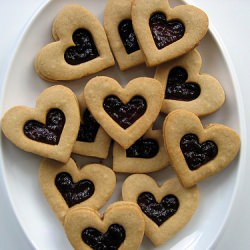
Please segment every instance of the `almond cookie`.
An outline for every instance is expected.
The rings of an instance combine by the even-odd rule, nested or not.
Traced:
[[[177,59],[161,65],[157,67],[156,71],[155,78],[161,82],[164,89],[165,97],[162,106],[161,111],[165,113],[169,113],[174,110],[179,109],[184,109],[192,112],[199,116],[202,116],[210,114],[218,110],[223,104],[225,100],[225,93],[218,80],[208,74],[200,73],[202,62],[201,56],[197,50],[193,50],[187,54]]]
[[[174,178],[167,181],[160,187],[158,185],[151,177],[141,174],[135,174],[128,177],[125,181],[122,188],[122,196],[125,201],[131,201],[137,203],[142,210],[145,221],[145,234],[156,246],[161,245],[172,237],[188,223],[196,210],[199,200],[199,192],[197,187],[186,189],[181,186],[177,178]]]
[[[111,204],[107,209],[102,217],[96,210],[87,207],[83,208],[74,208],[67,213],[64,226],[66,234],[74,249],[79,250],[104,249],[135,250],[139,249],[139,247],[143,238],[145,224],[142,214],[138,206],[131,202],[125,202],[122,201]]]
[[[78,99],[80,107],[81,117],[81,122],[80,129],[78,134],[77,139],[73,148],[73,153],[85,156],[89,156],[101,158],[107,158],[111,141],[111,139],[108,135],[102,128],[87,108],[83,92],[82,92]]]
[[[131,10],[132,0],[125,0],[121,1],[113,0],[109,0],[105,9],[104,16],[104,26],[109,42],[115,57],[121,70],[125,70],[132,67],[144,63],[144,57],[139,47],[134,31],[131,18]]]
[[[145,135],[138,140],[131,146],[127,149],[122,148],[118,143],[115,143],[113,149],[113,169],[115,172],[134,173],[147,173],[157,171],[169,165],[169,160],[168,155],[164,147],[163,134],[162,130],[153,130],[151,127],[145,134]]]
[[[134,30],[141,49],[145,56],[146,62],[148,66],[155,66],[185,54],[190,51],[198,45],[200,41],[205,35],[208,29],[208,17],[202,10],[190,5],[181,5],[171,9],[167,0],[134,0],[132,7],[132,18]]]
[[[240,139],[238,134],[233,129],[221,124],[210,124],[204,127],[203,127],[199,118],[194,113],[183,110],[177,110],[170,113],[164,121],[163,131],[165,146],[169,154],[171,163],[183,186],[188,188],[207,178],[217,173],[222,170],[230,164],[238,154],[240,147]]]
[[[56,42],[53,42],[47,45],[40,50],[36,57],[35,64],[35,68],[40,77],[48,81],[72,80],[81,78],[90,74],[98,72],[115,64],[104,29],[99,21],[91,12],[79,5],[73,4],[71,5],[66,5],[55,18],[52,29],[53,36]]]
[[[72,158],[65,164],[60,163],[49,159],[45,159],[40,163],[39,178],[41,188],[50,205],[61,222],[63,223],[65,215],[66,215],[70,208],[75,207],[86,207],[84,206],[92,207],[96,209],[100,209],[105,204],[112,194],[116,183],[116,177],[113,171],[109,168],[100,164],[89,164],[79,169],[76,165]]]
[[[78,102],[74,93],[68,88],[58,85],[45,89],[38,98],[36,104],[36,108],[31,108],[23,106],[16,106],[7,111],[2,119],[2,131],[8,139],[18,147],[25,151],[29,152],[48,158],[54,159],[66,163],[69,159],[79,130],[80,122],[80,114]]]
[[[110,136],[125,149],[129,148],[137,140],[149,129],[158,116],[163,100],[163,90],[160,82],[151,78],[142,77],[134,79],[127,84],[124,89],[118,82],[111,78],[103,76],[93,78],[88,82],[84,90],[84,94],[87,105],[89,109],[95,118]]]

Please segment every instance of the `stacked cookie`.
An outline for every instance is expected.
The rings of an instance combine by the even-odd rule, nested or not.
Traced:
[[[6,137],[21,149],[44,157],[40,165],[39,178],[42,190],[55,213],[63,225],[68,238],[75,249],[139,249],[144,234],[157,246],[162,244],[173,236],[188,223],[198,206],[199,198],[198,183],[228,166],[237,155],[240,147],[240,138],[234,130],[222,124],[210,124],[203,127],[199,117],[216,112],[223,104],[225,100],[224,91],[217,79],[210,75],[200,73],[202,62],[200,54],[194,49],[205,35],[208,28],[208,19],[205,13],[193,6],[178,6],[171,9],[167,1],[157,0],[108,0],[104,15],[104,27],[91,12],[78,5],[68,5],[56,16],[52,29],[53,36],[56,41],[47,45],[38,52],[35,62],[35,68],[39,76],[46,81],[52,82],[74,80],[100,71],[115,64],[114,55],[122,71],[143,63],[150,67],[157,66],[154,78],[142,77],[131,80],[124,88],[118,81],[106,76],[97,76],[89,80],[79,96],[66,87],[58,85],[45,89],[38,98],[34,109],[22,106],[15,107],[7,111],[2,119],[2,130]],[[102,164],[89,164],[79,169],[71,156],[72,152],[84,156],[107,158],[110,146],[113,144],[112,169]],[[124,182],[122,188],[122,200],[111,204],[102,216],[98,210],[104,206],[111,196],[116,186],[116,174],[119,172],[131,174]],[[153,178],[145,174],[163,169],[169,165],[172,166],[178,178],[167,179],[160,187]],[[161,113],[166,115],[162,129],[154,130],[153,125]]]

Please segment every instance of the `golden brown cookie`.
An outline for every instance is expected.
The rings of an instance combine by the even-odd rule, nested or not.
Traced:
[[[67,213],[64,226],[66,234],[74,249],[78,250],[104,249],[135,250],[139,249],[144,233],[144,220],[141,212],[138,206],[131,202],[125,202],[122,201],[111,204],[107,209],[102,217],[96,210],[87,207],[83,208],[74,208]]]
[[[214,175],[228,166],[238,154],[240,147],[240,139],[238,134],[233,129],[221,124],[210,124],[204,127],[201,123],[200,119],[193,113],[185,110],[177,110],[170,113],[164,122],[163,131],[165,146],[169,155],[171,163],[183,186],[189,188],[210,176]]]
[[[2,131],[8,139],[18,147],[25,151],[33,153],[44,157],[53,159],[64,163],[69,160],[78,132],[80,124],[80,115],[78,102],[74,93],[68,88],[58,85],[45,89],[40,95],[37,100],[35,109],[23,106],[16,106],[7,111],[2,119]]]
[[[114,65],[114,61],[104,29],[102,25],[96,17],[89,11],[80,5],[75,4],[65,5],[65,6],[56,17],[53,24],[52,31],[53,36],[56,41],[47,45],[40,50],[36,57],[35,64],[35,68],[40,77],[48,81],[72,80],[81,78],[88,75],[95,73]]]
[[[208,17],[202,10],[190,5],[182,5],[172,8],[169,5],[168,0],[134,0],[132,7],[132,18],[134,30],[141,49],[145,56],[146,62],[148,66],[155,66],[185,54],[197,46],[208,30]]]
[[[199,198],[199,192],[197,187],[186,189],[181,186],[177,178],[174,178],[166,181],[163,185],[159,186],[151,177],[141,174],[135,174],[128,177],[123,184],[122,191],[123,200],[134,202],[138,204],[142,210],[145,221],[145,234],[156,246],[160,245],[171,238],[189,222],[198,206]]]
[[[179,58],[158,66],[156,70],[155,78],[161,82],[164,90],[165,96],[162,106],[161,112],[168,113],[177,109],[184,109],[192,112],[199,116],[202,116],[210,114],[218,110],[223,104],[225,100],[225,94],[223,89],[218,80],[208,74],[200,73],[202,62],[201,56],[197,50],[194,50]]]
[[[114,190],[116,182],[116,177],[113,171],[109,168],[100,164],[89,164],[79,169],[72,158],[65,164],[60,163],[49,159],[45,159],[40,163],[39,176],[39,180],[41,188],[50,205],[61,222],[64,223],[64,218],[70,208],[75,207],[79,208],[82,207],[91,207],[96,209],[100,209],[105,204],[112,194]]]

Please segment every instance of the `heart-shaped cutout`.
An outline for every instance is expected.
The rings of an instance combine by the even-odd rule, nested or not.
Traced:
[[[200,41],[205,35],[208,29],[208,17],[202,10],[190,5],[181,5],[171,9],[167,0],[134,0],[132,6],[132,20],[134,29],[139,45],[145,56],[145,59],[148,66],[155,66],[171,60],[185,54],[193,49],[198,45]]]
[[[145,234],[156,246],[160,245],[171,238],[189,222],[195,211],[198,206],[199,196],[199,192],[197,187],[186,189],[181,186],[177,178],[174,178],[167,181],[160,186],[152,178],[147,175],[139,174],[135,174],[128,177],[124,182],[122,188],[122,196],[125,201],[129,201],[137,203],[142,210],[145,221]]]
[[[3,132],[8,139],[18,147],[25,151],[30,152],[45,157],[57,160],[63,162],[67,162],[69,159],[76,139],[80,124],[80,118],[79,105],[73,92],[68,88],[58,85],[59,86],[54,86],[44,90],[40,95],[37,100],[35,109],[22,106],[17,106],[7,111],[2,119],[2,128]]]
[[[144,220],[141,212],[138,206],[131,202],[115,202],[107,208],[103,216],[102,216],[95,210],[88,207],[82,208],[74,208],[69,211],[65,217],[65,221],[64,226],[66,234],[74,249],[104,249],[135,250],[139,249],[144,233]]]
[[[125,88],[122,88],[120,84],[113,79],[104,76],[102,77],[95,77],[88,82],[84,90],[84,94],[87,105],[93,115],[107,133],[125,149],[129,147],[146,132],[158,116],[163,98],[163,92],[160,83],[154,79],[142,77],[134,79],[127,84]]]
[[[44,194],[55,213],[62,222],[64,221],[64,217],[71,207],[83,207],[88,206],[96,209],[100,209],[112,195],[116,182],[116,176],[112,170],[100,164],[90,164],[85,166],[80,169],[76,166],[75,162],[71,159],[65,164],[60,163],[49,159],[46,159],[41,162],[39,172],[39,177],[40,185]]]
[[[240,139],[238,134],[233,129],[221,124],[210,124],[205,127],[203,127],[199,118],[194,113],[183,110],[177,110],[170,113],[164,122],[163,131],[165,146],[168,152],[172,165],[184,187],[190,187],[212,175],[214,175],[228,166],[238,154],[240,147]]]

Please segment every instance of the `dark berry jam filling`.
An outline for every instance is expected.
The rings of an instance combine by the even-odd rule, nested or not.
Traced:
[[[124,229],[121,225],[117,224],[112,224],[108,229],[106,233],[102,234],[102,233],[94,228],[86,228],[82,233],[82,240],[90,247],[94,250],[118,250],[120,246],[124,241],[126,237],[126,233]]]
[[[132,24],[132,21],[128,19],[121,21],[118,28],[121,39],[128,55],[140,49],[134,31]]]
[[[73,34],[72,39],[76,46],[69,47],[65,52],[64,57],[66,62],[71,65],[78,65],[85,62],[89,61],[99,56],[99,54],[96,47],[93,39],[91,34],[88,30],[82,29],[77,29]]]
[[[182,138],[180,142],[180,147],[185,158],[187,164],[190,170],[195,170],[215,158],[218,152],[218,150],[217,146],[214,142],[209,140],[200,144],[199,141],[198,137],[194,134],[187,134],[182,137]]]
[[[179,201],[177,197],[171,194],[167,195],[162,199],[160,203],[156,201],[154,195],[149,192],[144,192],[139,195],[137,202],[143,212],[144,213],[159,226],[160,226],[167,220],[176,213],[179,207]]]
[[[92,114],[90,113],[88,109],[87,108],[83,114],[83,123],[81,123],[80,128],[78,134],[77,141],[88,142],[94,142],[98,131],[100,126],[94,118]]]
[[[136,141],[133,145],[126,150],[126,155],[127,157],[140,158],[152,158],[156,156],[158,154],[159,150],[159,145],[157,141],[149,138],[147,139],[140,138],[140,139]]]
[[[60,138],[65,122],[65,116],[64,114],[61,110],[57,109],[52,109],[47,113],[46,120],[46,124],[43,124],[35,120],[31,120],[26,122],[23,128],[23,131],[26,136],[32,140],[52,145],[57,145],[59,142]]]
[[[103,104],[104,109],[114,121],[116,121],[121,127],[125,129],[129,127],[130,126],[144,114],[147,108],[147,104],[144,98],[137,96],[133,97],[127,104],[123,104],[119,98],[115,96],[111,95],[111,96],[106,97]]]
[[[161,13],[154,13],[151,17],[149,21],[149,25],[153,36],[153,38],[158,49],[161,49],[173,43],[182,38],[185,32],[185,28],[183,24],[179,21],[175,20],[169,21],[166,20],[166,18],[165,14]]]
[[[190,101],[195,99],[200,96],[200,91],[201,93],[200,87],[197,83],[191,82],[185,82],[188,78],[188,74],[187,72],[184,68],[180,67],[176,67],[170,70],[167,82],[167,87],[165,93],[165,99],[170,99],[184,101]]]
[[[95,188],[94,183],[89,180],[82,180],[76,183],[73,182],[71,175],[65,172],[62,172],[57,175],[55,179],[55,184],[57,188],[62,195],[68,206],[71,207],[77,204],[86,200],[92,196],[94,194]]]

